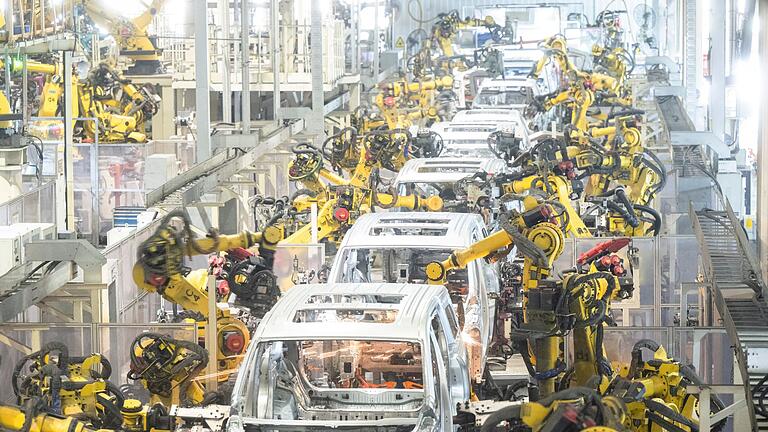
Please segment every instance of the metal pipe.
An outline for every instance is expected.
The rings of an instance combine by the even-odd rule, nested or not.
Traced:
[[[195,90],[196,104],[196,124],[197,128],[196,149],[196,162],[201,162],[211,157],[212,153],[210,134],[210,114],[209,73],[208,52],[207,15],[207,0],[194,0],[195,59],[195,72],[196,86]]]
[[[374,33],[372,43],[374,57],[373,60],[373,68],[372,77],[374,78],[374,82],[378,84],[379,70],[379,65],[380,61],[379,56],[379,31],[380,33],[379,14],[380,2],[377,0],[375,8],[374,27]]]
[[[250,111],[250,49],[249,45],[250,19],[250,5],[248,0],[242,0],[241,15],[241,45],[242,67],[241,98],[241,126],[242,134],[250,134],[250,122],[251,118]]]
[[[711,130],[717,138],[724,142],[726,117],[725,108],[725,90],[726,84],[725,80],[726,68],[726,24],[727,18],[725,1],[711,1],[710,22],[711,49],[710,66],[711,79],[710,98],[710,120]]]
[[[22,116],[23,124],[26,125],[28,124],[28,115],[27,111],[28,103],[28,94],[27,90],[28,86],[28,75],[27,64],[28,58],[26,53],[23,58],[22,69]]]
[[[75,228],[74,211],[74,165],[73,160],[74,156],[73,117],[73,102],[76,98],[73,94],[72,59],[72,51],[63,51],[64,87],[63,91],[64,101],[64,189],[62,192],[65,197],[65,208],[63,224],[65,230],[73,232]],[[93,211],[97,213],[100,210],[96,207]]]
[[[311,6],[310,49],[311,57],[310,62],[312,85],[311,103],[312,111],[310,116],[311,120],[309,125],[310,133],[315,134],[314,143],[319,146],[325,140],[324,129],[325,106],[323,82],[324,59],[323,56],[323,14],[319,1],[313,1]]]
[[[280,111],[281,107],[280,84],[280,66],[281,46],[279,42],[280,29],[279,26],[279,0],[270,0],[270,13],[271,29],[270,33],[271,51],[271,65],[273,73],[273,117],[277,123],[281,120],[281,116]]]
[[[221,49],[222,54],[221,63],[222,95],[222,120],[225,122],[232,122],[232,103],[231,80],[231,74],[229,54],[229,49],[230,45],[228,41],[230,35],[229,0],[219,0],[218,5],[221,22],[222,36],[223,42],[218,40],[217,44]]]

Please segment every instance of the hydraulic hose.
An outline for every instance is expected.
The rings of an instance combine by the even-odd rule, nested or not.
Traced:
[[[634,211],[633,204],[629,200],[624,189],[618,188],[615,192],[615,196],[624,207],[626,211],[626,215],[625,218],[628,224],[634,228],[639,227],[639,221]]]
[[[654,237],[658,236],[661,230],[662,220],[663,220],[661,214],[652,207],[638,204],[634,204],[634,209],[643,213],[651,215],[653,219],[652,226],[645,232],[646,236],[649,232],[653,232]]]

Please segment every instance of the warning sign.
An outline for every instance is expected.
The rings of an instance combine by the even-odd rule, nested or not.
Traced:
[[[404,40],[401,35],[401,37],[398,38],[395,45],[396,48],[401,49],[405,48],[405,44]]]

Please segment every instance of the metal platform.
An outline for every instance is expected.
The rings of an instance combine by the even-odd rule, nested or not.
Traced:
[[[766,287],[760,276],[758,261],[748,243],[745,233],[729,204],[726,200],[724,212],[708,209],[696,210],[690,204],[689,212],[693,227],[701,248],[705,279],[710,288],[717,308],[735,351],[735,355],[743,384],[753,431],[768,431],[768,417],[755,412],[755,407],[762,405],[760,394],[766,389],[765,385],[759,386],[760,382],[768,373],[768,306],[766,300]]]

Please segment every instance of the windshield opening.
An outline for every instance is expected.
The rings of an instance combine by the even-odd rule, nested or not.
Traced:
[[[341,259],[342,270],[334,282],[353,283],[375,282],[394,283],[427,283],[425,269],[428,263],[435,261],[441,261],[450,256],[452,249],[432,249],[424,248],[405,247],[401,248],[352,248],[344,250]],[[455,290],[460,293],[467,293],[469,284],[467,267],[450,273],[448,283],[449,292]],[[403,231],[402,236],[421,235],[417,232],[411,233]],[[397,235],[392,235],[395,244]]]
[[[349,414],[349,419],[372,420],[388,417],[416,417],[424,401],[424,369],[421,346],[418,342],[404,341],[384,341],[357,339],[262,341],[256,348],[254,363],[242,367],[249,367],[253,378],[246,387],[246,403],[243,409],[243,416],[289,420],[338,420],[339,410]]]

